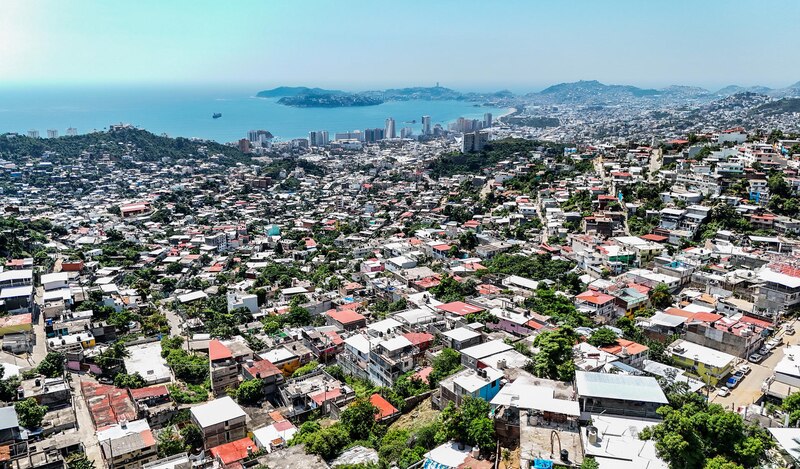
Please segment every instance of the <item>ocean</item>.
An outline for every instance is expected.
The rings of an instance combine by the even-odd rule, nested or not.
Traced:
[[[262,129],[270,131],[278,140],[307,137],[311,130],[328,130],[332,140],[334,133],[369,128],[383,128],[387,117],[395,118],[398,136],[402,127],[412,127],[417,135],[421,130],[421,115],[431,115],[433,125],[438,123],[444,126],[460,117],[482,119],[484,112],[491,112],[496,118],[508,111],[503,108],[476,106],[472,103],[459,101],[405,101],[389,102],[375,106],[340,108],[296,108],[278,104],[274,98],[255,98],[256,90],[209,88],[186,88],[180,89],[135,87],[4,88],[0,87],[0,133],[12,132],[25,133],[29,130],[38,130],[41,137],[46,137],[48,129],[56,129],[60,135],[66,135],[66,128],[73,127],[80,133],[102,130],[112,124],[127,123],[158,134],[166,134],[172,137],[196,137],[229,143],[246,137],[249,130]],[[220,119],[212,119],[212,113],[223,113]],[[416,124],[406,123],[416,119]]]

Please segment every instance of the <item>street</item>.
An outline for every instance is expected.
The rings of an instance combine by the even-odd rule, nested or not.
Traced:
[[[774,368],[784,355],[784,348],[788,345],[795,345],[800,344],[800,335],[786,335],[782,332],[786,329],[782,328],[776,336],[782,338],[784,342],[781,346],[777,348],[758,364],[747,362],[751,368],[751,372],[746,375],[727,397],[719,397],[714,390],[710,397],[710,401],[734,410],[738,407],[749,405],[757,401],[762,395],[761,387],[764,381],[772,375]],[[797,320],[792,320],[790,324],[796,328]]]

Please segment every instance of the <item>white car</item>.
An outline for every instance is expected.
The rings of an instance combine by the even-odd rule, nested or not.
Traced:
[[[717,395],[721,397],[725,397],[729,395],[730,394],[730,390],[728,387],[724,386],[720,388],[719,388],[717,392]]]
[[[755,354],[751,354],[748,358],[750,362],[757,363],[759,362],[764,358],[762,354],[757,353],[753,353]]]
[[[738,367],[738,370],[742,371],[745,375],[749,373],[751,371],[751,367],[747,364],[743,364]]]

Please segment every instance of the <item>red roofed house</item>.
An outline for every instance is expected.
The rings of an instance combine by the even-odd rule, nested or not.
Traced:
[[[578,309],[592,315],[600,316],[608,318],[612,318],[616,316],[615,298],[613,296],[592,290],[588,290],[576,296],[576,305]]]
[[[135,389],[128,389],[128,392],[134,404],[137,414],[146,418],[148,422],[158,429],[167,424],[174,416],[178,409],[170,397],[167,385],[160,385]]]
[[[366,319],[364,316],[357,312],[345,309],[340,311],[334,310],[330,310],[325,313],[327,317],[327,324],[336,326],[344,330],[351,331],[361,328],[366,327]]]
[[[400,414],[400,411],[379,394],[376,393],[370,396],[370,403],[378,410],[374,418],[379,422],[391,419]]]
[[[415,348],[417,350],[421,353],[425,352],[433,343],[435,337],[431,334],[423,332],[410,332],[408,333],[404,333],[403,336],[410,341]]]
[[[217,339],[213,339],[209,341],[209,356],[211,371],[211,381],[212,391],[215,396],[224,394],[228,388],[237,388],[239,383],[237,362],[233,358],[233,354],[228,348]]]
[[[262,382],[262,387],[265,397],[269,397],[277,394],[279,386],[283,384],[284,380],[283,372],[276,366],[268,360],[258,360],[253,362],[248,362],[242,366],[242,374],[245,379],[260,379]]]
[[[617,340],[617,344],[603,347],[599,349],[616,356],[624,363],[637,368],[642,366],[644,361],[648,356],[649,347],[626,339],[618,338]]]
[[[439,310],[459,316],[465,316],[469,314],[478,313],[486,310],[485,308],[459,301],[442,304],[436,307]]]
[[[249,438],[244,438],[213,447],[209,450],[213,458],[220,463],[222,467],[226,468],[233,467],[243,467],[239,462],[245,459],[256,451],[256,444]]]

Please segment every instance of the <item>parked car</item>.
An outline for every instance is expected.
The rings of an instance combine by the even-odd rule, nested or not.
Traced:
[[[724,386],[720,388],[719,388],[717,392],[717,395],[721,397],[725,397],[729,395],[730,394],[730,390],[728,387]]]
[[[754,363],[758,363],[764,358],[762,354],[758,353],[753,353],[755,354],[751,354],[748,358],[748,360]]]
[[[741,370],[736,370],[732,375],[732,377],[738,379],[736,380],[741,380],[744,378],[745,374],[745,372]]]
[[[742,371],[745,375],[749,373],[751,370],[751,368],[747,363],[740,365],[737,370],[740,371]]]
[[[731,376],[726,382],[726,384],[727,388],[732,389],[736,387],[739,383],[739,379],[733,376]]]
[[[787,335],[794,335],[795,333],[795,332],[794,328],[790,326],[786,328],[785,333]]]

